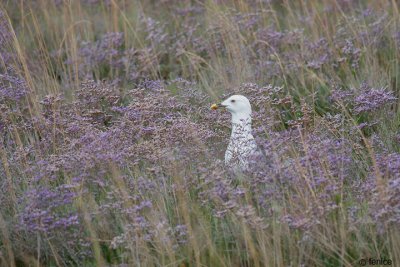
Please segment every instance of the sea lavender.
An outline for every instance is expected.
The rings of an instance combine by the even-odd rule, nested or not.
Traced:
[[[394,92],[388,91],[386,87],[382,87],[380,88],[371,88],[363,92],[354,99],[355,104],[354,111],[357,114],[365,112],[373,112],[384,107],[386,105],[394,102],[397,98],[392,94]]]

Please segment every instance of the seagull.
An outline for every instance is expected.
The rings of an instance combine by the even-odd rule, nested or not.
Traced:
[[[254,156],[260,153],[255,140],[252,134],[251,121],[251,115],[252,111],[250,102],[244,95],[232,95],[221,103],[212,105],[210,109],[215,110],[219,108],[226,108],[231,113],[232,117],[231,121],[232,123],[232,129],[229,144],[225,153],[225,164],[230,167],[237,169],[237,167],[242,170],[247,170],[249,167],[249,160]]]

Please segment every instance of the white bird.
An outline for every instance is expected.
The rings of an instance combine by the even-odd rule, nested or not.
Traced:
[[[242,170],[248,169],[249,165],[249,161],[251,157],[257,155],[259,152],[254,138],[252,134],[251,119],[251,115],[252,111],[250,102],[245,96],[239,95],[233,95],[221,103],[212,105],[211,109],[215,110],[220,107],[224,107],[232,114],[232,128],[231,137],[225,155],[225,164],[236,169],[238,167]]]

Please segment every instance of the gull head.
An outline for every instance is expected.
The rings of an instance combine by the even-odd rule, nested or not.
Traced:
[[[250,119],[252,111],[251,106],[249,101],[245,96],[241,95],[232,95],[221,103],[219,104],[212,104],[211,109],[215,110],[222,107],[226,108],[232,115],[232,122],[238,122],[241,120],[246,120]]]

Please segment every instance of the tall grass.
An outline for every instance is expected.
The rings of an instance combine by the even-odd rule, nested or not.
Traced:
[[[399,5],[392,0],[372,1],[257,1],[228,0],[220,1],[91,1],[22,0],[1,2],[0,35],[0,130],[2,137],[0,147],[0,202],[0,266],[172,266],[357,266],[362,259],[390,259],[393,266],[400,265],[400,160],[398,127],[399,67]],[[209,104],[233,93],[244,94],[250,99],[254,109],[253,126],[259,145],[267,155],[268,162],[246,173],[233,173],[221,162],[229,137],[229,118],[227,114],[209,111]]]

